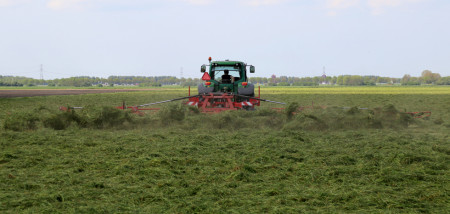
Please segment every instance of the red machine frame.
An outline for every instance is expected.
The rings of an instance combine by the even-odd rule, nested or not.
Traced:
[[[184,104],[192,106],[197,106],[201,112],[210,113],[217,113],[222,111],[233,110],[248,109],[252,109],[256,106],[260,106],[260,87],[258,90],[258,97],[244,97],[249,101],[237,101],[239,96],[229,93],[213,93],[205,94],[197,96],[190,97],[188,101]],[[189,96],[190,94],[190,87],[189,89]]]

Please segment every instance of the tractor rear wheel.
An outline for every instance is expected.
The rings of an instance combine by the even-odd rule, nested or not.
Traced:
[[[238,94],[241,95],[250,96],[254,96],[254,85],[252,84],[248,84],[247,87],[243,88],[238,88]]]
[[[198,93],[201,94],[205,94],[210,93],[214,91],[214,87],[206,87],[202,84],[199,84],[198,87]]]

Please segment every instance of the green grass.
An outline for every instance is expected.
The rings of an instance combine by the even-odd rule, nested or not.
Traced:
[[[338,212],[363,213],[373,212],[412,213],[445,213],[449,211],[450,99],[450,89],[438,87],[424,91],[407,88],[389,88],[362,87],[358,88],[296,88],[267,88],[261,89],[263,98],[291,103],[296,102],[301,106],[309,106],[314,102],[315,109],[306,109],[289,119],[285,114],[273,112],[269,107],[280,107],[269,103],[253,112],[227,112],[216,115],[197,114],[177,105],[166,105],[161,112],[142,117],[101,107],[121,105],[122,99],[130,104],[143,104],[187,95],[186,89],[140,92],[0,99],[0,122],[2,126],[0,133],[0,212],[11,213],[23,212],[66,213],[163,213],[290,213],[309,212],[334,213]],[[79,123],[57,110],[60,105],[84,106],[88,109],[74,113],[83,123]],[[433,111],[429,119],[404,118],[402,111]],[[33,126],[14,132],[4,124],[24,123],[34,119]],[[60,130],[55,130],[47,124],[59,120],[72,122]],[[342,109],[343,106],[367,107],[378,111]],[[381,121],[379,126],[370,126],[375,121]]]

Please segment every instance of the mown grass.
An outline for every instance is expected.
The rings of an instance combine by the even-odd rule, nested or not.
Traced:
[[[0,103],[2,128],[0,132],[0,212],[15,213],[19,212],[110,213],[114,212],[129,213],[190,213],[194,212],[213,213],[252,213],[345,212],[358,213],[362,212],[445,213],[449,208],[449,181],[450,129],[450,93],[423,94],[419,93],[402,94],[393,92],[360,94],[334,93],[310,93],[308,89],[301,88],[296,93],[269,89],[263,93],[263,98],[310,106],[314,101],[314,106],[292,116],[275,112],[269,108],[275,105],[268,104],[253,112],[227,112],[216,115],[204,115],[175,104],[165,106],[159,113],[147,115],[143,117],[106,107],[120,105],[123,99],[130,104],[141,104],[186,95],[184,90],[153,91],[94,95],[79,95],[2,99]],[[415,119],[405,116],[402,111],[433,111],[429,119]],[[85,106],[84,110],[66,113],[56,111],[60,105]],[[5,127],[6,124],[24,123],[31,120],[34,126],[15,130]],[[342,106],[370,108],[366,110],[355,108],[347,109]]]
[[[364,87],[262,87],[260,91],[268,93],[293,94],[384,94],[382,95],[391,94],[429,94],[433,95],[440,94],[449,94],[449,90],[448,86],[436,86],[432,87],[422,86],[421,87],[415,86],[379,87],[381,86],[368,86]]]

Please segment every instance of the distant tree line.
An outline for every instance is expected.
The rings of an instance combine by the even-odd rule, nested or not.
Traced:
[[[199,78],[178,78],[170,76],[149,76],[151,77],[143,76],[111,76],[107,78],[94,77],[82,76],[49,80],[42,80],[24,77],[12,76],[0,76],[0,86],[34,86],[38,85],[57,86],[82,87],[87,87],[96,86],[101,87],[119,85],[132,85],[144,87],[152,86],[153,87],[158,87],[164,85],[196,86],[202,82]]]
[[[434,73],[428,70],[424,70],[420,77],[413,77],[407,73],[403,78],[397,78],[374,76],[346,75],[332,76],[300,77],[293,77],[283,76],[277,77],[274,75],[271,77],[250,77],[249,82],[256,84],[272,86],[317,86],[321,84],[347,86],[366,86],[385,84],[418,85],[450,85],[450,76],[443,77],[438,73]],[[159,87],[163,85],[195,86],[204,81],[198,78],[179,78],[171,76],[110,76],[106,78],[82,76],[49,80],[42,80],[24,77],[10,76],[0,76],[0,86],[29,86],[44,85],[51,86],[86,87],[98,86],[96,87],[108,87],[120,85],[128,86],[133,85],[141,87]]]
[[[253,83],[257,83],[266,85],[279,86],[316,86],[320,84],[338,85],[345,86],[357,86],[387,84],[416,85],[450,85],[450,76],[445,77],[441,77],[439,73],[434,73],[428,70],[425,70],[420,77],[411,77],[411,75],[407,74],[402,78],[397,78],[374,76],[347,75],[331,76],[302,77],[293,77],[283,76],[277,77],[273,76],[269,78],[263,77],[252,77],[248,80]]]
[[[440,77],[442,76],[438,73],[434,73],[428,70],[424,70],[422,73],[421,77],[412,77],[408,74],[404,75],[402,79],[401,80],[402,85],[418,85],[427,84],[446,85],[450,85],[450,76],[444,77]]]
[[[274,86],[316,86],[320,84],[337,85],[355,86],[366,85],[375,85],[378,83],[395,83],[399,82],[399,78],[394,78],[374,76],[345,75],[339,76],[328,76],[324,77],[320,76],[312,77],[292,77],[284,76],[267,78],[263,77],[255,77],[249,78],[251,83],[256,83]]]

